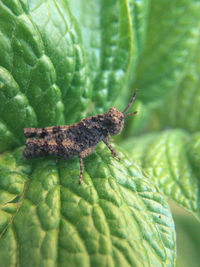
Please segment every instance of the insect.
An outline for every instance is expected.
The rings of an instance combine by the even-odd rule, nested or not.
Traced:
[[[83,119],[79,122],[72,125],[56,126],[49,127],[43,128],[24,128],[24,136],[27,138],[26,143],[26,147],[23,153],[23,156],[28,159],[45,156],[52,155],[60,157],[67,159],[75,156],[79,156],[80,168],[79,185],[82,181],[83,171],[83,158],[90,154],[95,148],[99,142],[103,141],[110,151],[113,156],[119,160],[117,153],[114,149],[108,142],[111,136],[119,134],[122,130],[124,125],[124,119],[129,116],[137,113],[137,111],[128,114],[124,114],[129,108],[136,97],[137,89],[136,89],[130,101],[125,109],[121,112],[116,109],[117,108],[112,107],[106,112],[101,114],[89,117]]]

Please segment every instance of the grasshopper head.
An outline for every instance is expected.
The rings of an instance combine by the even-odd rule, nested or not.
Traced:
[[[107,127],[110,134],[111,135],[116,135],[120,133],[123,128],[124,122],[124,117],[123,113],[117,110],[116,108],[112,107],[105,113]]]
[[[110,134],[111,135],[115,135],[119,134],[122,130],[124,125],[124,119],[129,116],[137,113],[137,111],[130,113],[124,115],[125,112],[129,109],[135,98],[136,97],[137,89],[136,89],[130,101],[125,109],[121,112],[116,109],[117,108],[112,107],[105,113],[106,123],[106,127],[107,127]]]

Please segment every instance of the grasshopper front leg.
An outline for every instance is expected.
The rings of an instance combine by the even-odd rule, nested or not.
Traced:
[[[111,152],[111,153],[113,156],[114,157],[118,159],[120,162],[120,159],[117,154],[117,153],[113,147],[105,140],[103,140],[103,141],[107,147],[108,147]]]

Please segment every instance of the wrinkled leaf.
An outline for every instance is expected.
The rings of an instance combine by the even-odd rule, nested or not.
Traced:
[[[197,217],[200,218],[200,194],[199,190],[200,182],[200,140],[200,133],[190,136],[186,132],[179,130],[172,130],[170,131],[165,131],[162,133],[153,133],[126,141],[125,147],[132,155],[132,156],[138,160],[147,173],[154,177],[154,180],[164,194],[191,212]]]
[[[84,111],[89,103],[87,99],[91,96],[91,82],[89,78],[88,67],[84,52],[82,46],[81,38],[79,32],[78,27],[72,16],[68,7],[67,1],[60,0],[55,2],[54,0],[42,1],[36,0],[38,1],[29,1],[29,13],[31,18],[39,29],[40,30],[47,54],[51,59],[56,71],[57,78],[56,83],[60,87],[62,101],[64,108],[65,121],[69,123],[73,122],[81,117],[82,117],[79,113]]]
[[[131,93],[130,84],[135,78],[135,69],[140,59],[137,81],[140,88],[144,81],[145,87],[156,73],[159,77],[162,69],[159,61],[164,45],[174,52],[170,56],[165,70],[173,65],[171,73],[158,83],[155,91],[153,86],[149,89],[150,101],[157,93],[157,87],[164,91],[170,85],[160,87],[167,80],[171,83],[180,78],[190,57],[190,53],[196,43],[196,35],[198,5],[185,0],[180,2],[188,11],[186,18],[178,2],[173,5],[168,0],[171,25],[176,17],[181,19],[177,24],[177,32],[173,31],[171,36],[151,58],[155,66],[149,73],[147,50],[155,24],[152,20],[154,15],[159,13],[154,2],[150,7],[148,0],[139,1],[133,0],[86,1],[46,0],[18,0],[14,1],[0,0],[0,151],[2,152],[24,143],[23,127],[41,127],[73,123],[94,110],[99,112],[109,108],[119,95],[119,106],[124,104]],[[142,172],[140,167],[131,163],[123,153],[119,153],[121,163],[111,157],[110,153],[104,145],[100,145],[94,153],[84,160],[85,167],[82,186],[78,186],[79,168],[78,159],[59,160],[47,158],[29,161],[22,158],[23,146],[16,150],[0,154],[0,266],[89,266],[175,266],[176,251],[174,226],[170,211],[163,196],[150,177]],[[198,137],[194,136],[186,145],[187,156],[183,157],[183,163],[191,167],[194,183],[198,174]],[[129,124],[127,135],[131,135],[132,130],[138,133],[148,119],[148,108],[139,100],[135,107],[144,115],[135,119],[135,125]],[[198,182],[192,186],[189,181],[184,188],[181,184],[180,195],[183,187],[189,200],[182,203],[189,209],[195,209],[196,199],[193,195],[197,190]],[[183,152],[182,144],[188,134],[177,134],[177,140],[168,141],[179,144],[177,154]],[[141,156],[145,150],[144,144],[151,146],[155,140],[153,136],[148,140],[140,142],[142,150],[136,145]],[[149,149],[145,162],[149,171],[153,157]],[[161,32],[166,25],[163,18],[156,32]],[[178,52],[173,49],[175,42],[174,36],[178,38]],[[183,65],[177,70],[181,56]],[[171,12],[177,6],[175,14]],[[182,53],[189,47],[190,51]],[[148,24],[146,19],[150,16]],[[187,26],[183,19],[187,20]]]
[[[9,153],[2,154],[0,160],[0,173],[1,181],[0,185],[1,195],[0,248],[0,266],[13,266],[20,263],[20,266],[44,266],[51,265],[66,266],[66,262],[71,266],[174,266],[175,258],[175,238],[173,221],[165,200],[150,180],[140,170],[135,164],[131,164],[125,156],[120,151],[121,162],[113,159],[105,145],[100,145],[93,154],[84,160],[85,168],[82,186],[78,185],[79,168],[77,160],[60,160],[57,164],[55,159],[31,160],[33,170],[27,167],[28,161],[21,158],[22,149],[18,149],[15,154]]]
[[[134,1],[120,0],[116,1],[114,0],[104,1],[106,0],[90,1],[69,1],[72,12],[76,17],[79,24],[81,24],[81,30],[83,41],[83,45],[87,54],[90,70],[90,76],[93,83],[93,100],[95,103],[95,108],[96,112],[102,112],[109,108],[117,97],[126,95],[129,88],[128,86],[134,77],[134,67],[136,63],[138,46],[138,39],[142,33],[136,37],[136,32],[134,32],[133,17],[135,21],[136,19],[132,12],[136,12]],[[146,5],[138,5],[137,24],[141,25],[140,32],[144,27],[141,23],[145,24],[144,20]]]
[[[54,125],[62,124],[66,121],[73,121],[81,116],[80,111],[83,112],[87,104],[87,100],[91,95],[87,71],[87,66],[79,35],[74,23],[74,21],[66,5],[61,1],[31,1],[27,4],[18,2],[0,1],[1,30],[0,47],[0,86],[0,99],[1,103],[0,114],[4,128],[13,133],[16,139],[22,140],[22,130],[25,126],[31,127]]]

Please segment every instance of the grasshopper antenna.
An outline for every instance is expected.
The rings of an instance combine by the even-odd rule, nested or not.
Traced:
[[[132,115],[137,114],[137,111],[130,113],[124,115],[124,119],[125,118]]]
[[[133,102],[136,96],[137,92],[138,89],[137,88],[134,92],[134,93],[129,103],[126,108],[121,112],[124,113],[129,109],[129,108]],[[134,112],[132,113],[128,113],[130,114],[125,115],[125,117],[129,116],[133,114],[137,114]]]

